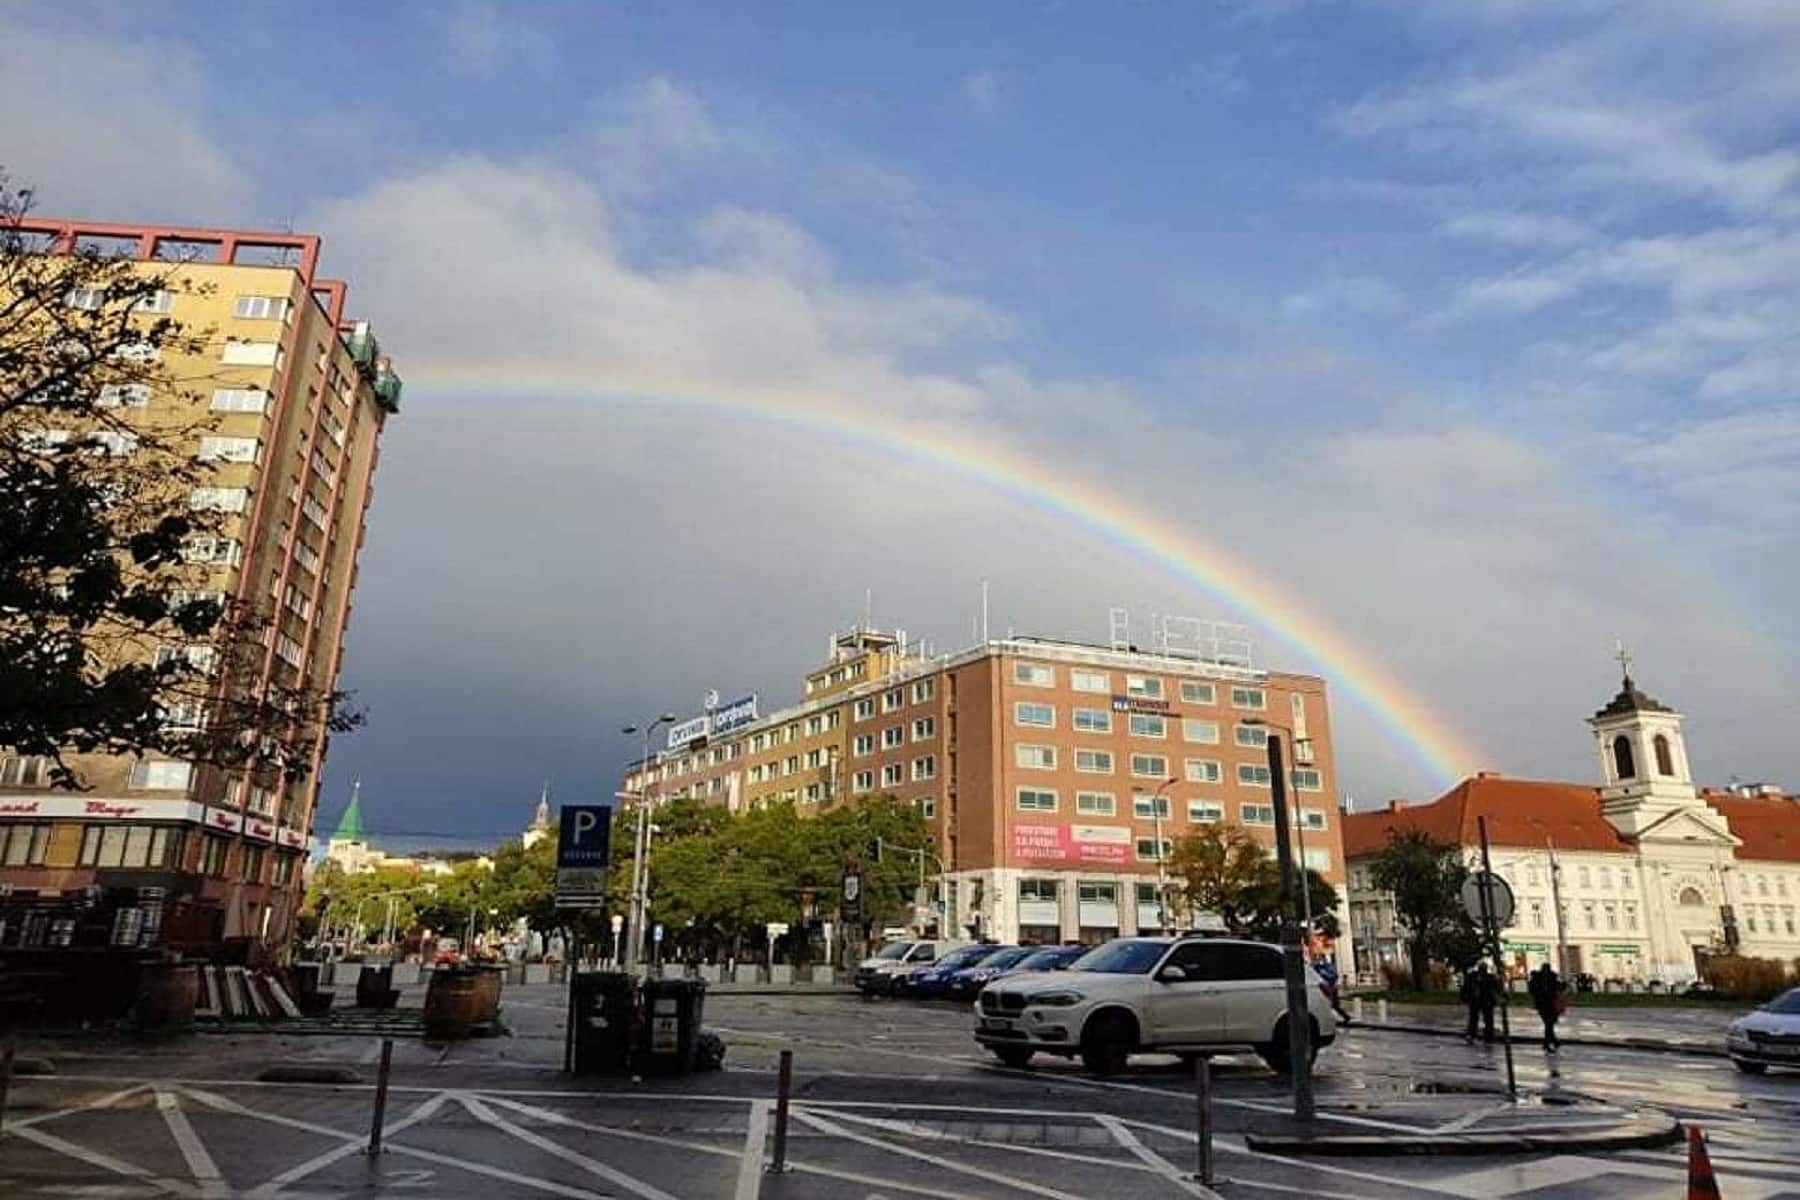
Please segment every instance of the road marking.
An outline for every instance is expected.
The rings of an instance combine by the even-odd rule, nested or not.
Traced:
[[[140,1083],[77,1105],[20,1119],[7,1119],[4,1129],[9,1132],[71,1115],[108,1108],[136,1094],[150,1089],[150,1083]]]
[[[165,1192],[184,1197],[198,1197],[196,1190],[184,1182],[154,1176],[149,1170],[90,1149],[35,1128],[25,1127],[7,1127],[6,1136],[16,1136],[67,1156],[111,1172],[140,1180]]]
[[[677,1200],[671,1194],[615,1168],[581,1154],[505,1119],[470,1093],[457,1093],[455,1100],[479,1119],[541,1151],[580,1167],[592,1174],[647,1200]]]
[[[767,1100],[752,1101],[748,1116],[748,1124],[734,1196],[734,1200],[758,1200],[763,1172],[763,1161],[771,1111],[771,1102]]]
[[[1429,1183],[1422,1183],[1329,1164],[1315,1157],[1307,1160],[1302,1164],[1289,1157],[1268,1154],[1251,1149],[1240,1138],[1215,1134],[1214,1143],[1216,1148],[1244,1156],[1276,1162],[1292,1167],[1303,1166],[1305,1170],[1381,1184],[1391,1189],[1407,1189],[1453,1195]],[[1185,1143],[1197,1139],[1193,1129],[1179,1129],[1135,1118],[1119,1117],[1120,1122],[1128,1126],[1161,1134]]]
[[[1141,1163],[1129,1162],[1113,1157],[1078,1154],[1074,1152],[959,1135],[951,1132],[930,1129],[916,1122],[875,1118],[834,1110],[834,1119],[882,1129],[887,1132],[929,1140],[940,1140],[1015,1153],[1044,1156],[1118,1169],[1150,1173],[1161,1173],[1160,1169]],[[991,1110],[967,1110],[987,1115]],[[818,1102],[808,1102],[816,1107]]]
[[[182,1110],[177,1096],[170,1091],[159,1088],[155,1092],[156,1105],[203,1197],[220,1197],[228,1193],[224,1177]]]
[[[880,1139],[860,1134],[817,1116],[806,1109],[796,1108],[791,1111],[794,1118],[823,1133],[927,1163],[952,1172],[967,1175],[1057,1200],[1080,1200],[1072,1195],[997,1172],[954,1161],[944,1156],[886,1142]]]
[[[1181,1171],[1165,1158],[1148,1147],[1116,1117],[1109,1114],[1096,1114],[1094,1119],[1130,1152],[1188,1194],[1214,1200],[1219,1200],[1218,1194]]]
[[[258,1111],[211,1092],[183,1087],[186,1094],[220,1111],[261,1120],[326,1136],[345,1139],[342,1144],[286,1170],[252,1189],[246,1196],[253,1198],[273,1196],[286,1186],[364,1150],[367,1143],[365,1137],[283,1115]],[[384,1135],[392,1135],[431,1117],[444,1105],[449,1096],[441,1092],[419,1105],[408,1115],[384,1128]]]

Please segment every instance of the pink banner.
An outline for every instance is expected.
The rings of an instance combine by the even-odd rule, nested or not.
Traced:
[[[1121,865],[1128,863],[1130,851],[1130,832],[1120,827],[1053,823],[1022,823],[1013,825],[1012,853],[1016,861],[1038,863]]]

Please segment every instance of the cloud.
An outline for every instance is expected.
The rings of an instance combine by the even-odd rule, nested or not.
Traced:
[[[1494,242],[1502,245],[1559,249],[1581,245],[1593,239],[1595,232],[1583,223],[1561,214],[1542,214],[1518,211],[1479,210],[1460,213],[1445,221],[1441,227],[1445,233],[1456,237]]]
[[[1334,312],[1371,313],[1392,309],[1399,303],[1400,295],[1396,288],[1384,279],[1371,275],[1339,275],[1327,278],[1311,288],[1287,294],[1282,301],[1283,310],[1291,316],[1308,316]]]
[[[528,23],[529,14],[522,6],[511,6],[504,10],[489,0],[456,0],[438,10],[439,30],[452,65],[470,75],[491,75],[505,67],[530,72],[546,69],[555,53],[554,41],[544,32]]]

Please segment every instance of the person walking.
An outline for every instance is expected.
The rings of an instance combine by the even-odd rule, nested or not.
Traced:
[[[1352,1019],[1342,1006],[1340,995],[1341,981],[1339,971],[1334,961],[1328,957],[1321,957],[1312,964],[1320,980],[1322,989],[1331,1007],[1342,1024],[1350,1024]]]
[[[1495,1040],[1494,1016],[1498,998],[1497,983],[1484,959],[1466,972],[1461,986],[1460,997],[1467,1009],[1466,1042],[1473,1043],[1476,1037],[1478,1021],[1481,1025],[1483,1040],[1490,1045]]]
[[[1547,1053],[1554,1054],[1559,1051],[1560,1041],[1556,1032],[1556,1025],[1566,1005],[1566,985],[1546,961],[1534,971],[1528,980],[1528,990],[1535,1008],[1543,1024],[1543,1045]]]

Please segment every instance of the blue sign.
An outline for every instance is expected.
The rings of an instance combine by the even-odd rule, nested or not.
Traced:
[[[710,713],[712,734],[716,737],[756,722],[758,716],[757,696],[753,695],[718,706]]]
[[[560,811],[560,827],[557,851],[557,868],[605,867],[609,861],[610,835],[613,811],[611,805],[584,805],[580,806],[563,806]]]
[[[653,929],[653,941],[659,943],[663,940],[664,934],[664,926],[660,923],[656,923]]]

